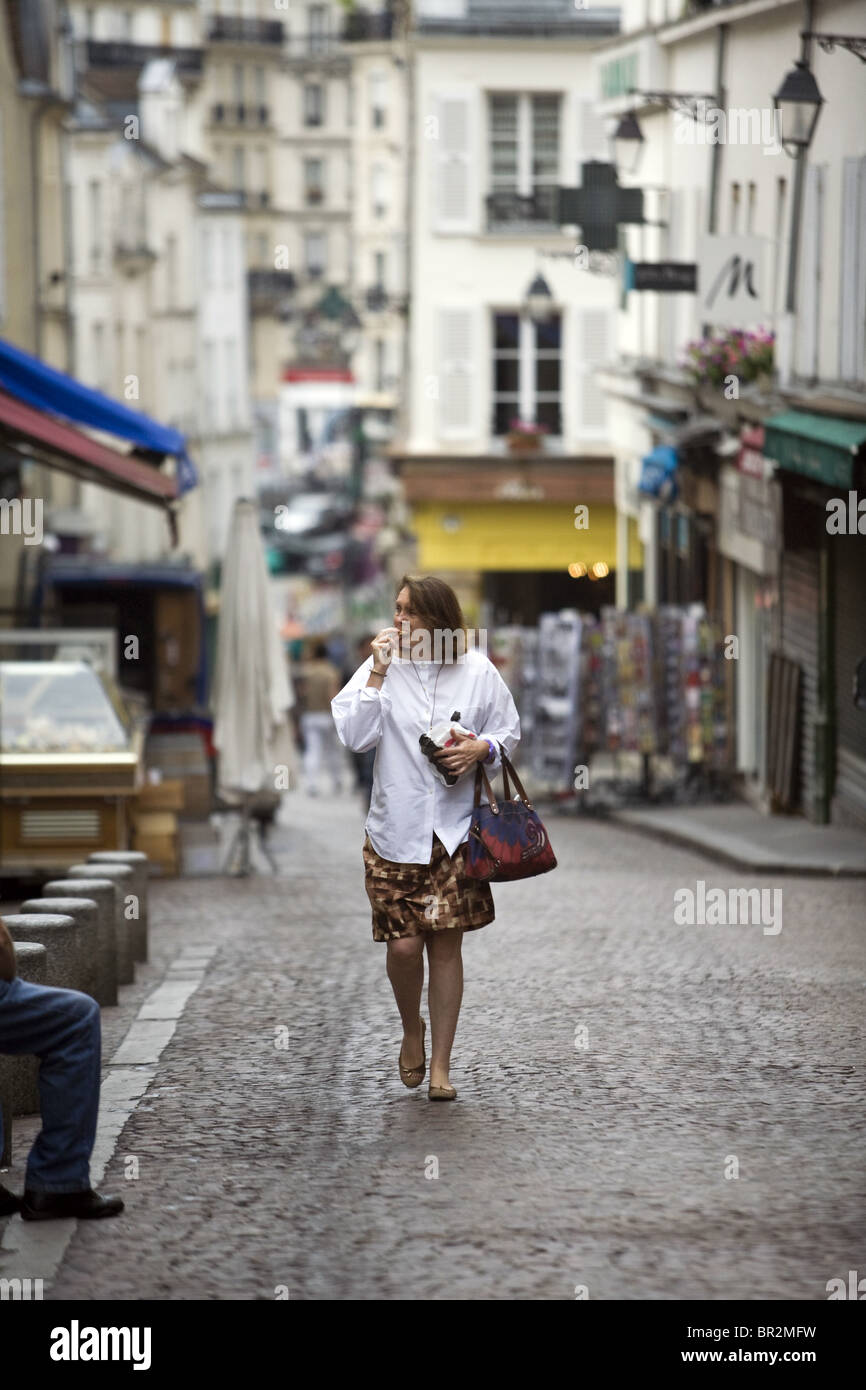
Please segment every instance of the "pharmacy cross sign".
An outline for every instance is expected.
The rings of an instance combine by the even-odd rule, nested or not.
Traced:
[[[618,248],[618,225],[643,223],[643,192],[640,188],[628,189],[619,186],[614,165],[597,161],[590,161],[582,165],[582,186],[576,189],[558,188],[558,222],[562,225],[576,224],[581,228],[582,241],[588,250],[610,251]]]

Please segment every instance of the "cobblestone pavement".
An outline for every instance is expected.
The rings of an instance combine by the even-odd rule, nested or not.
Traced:
[[[864,893],[862,880],[784,879],[782,932],[766,935],[760,925],[677,926],[673,898],[676,888],[780,886],[598,822],[548,817],[561,867],[545,878],[496,888],[497,921],[465,939],[465,993],[452,1070],[458,1102],[439,1106],[400,1085],[396,1066],[401,1030],[385,972],[385,946],[373,943],[362,879],[360,814],[351,803],[293,795],[285,802],[278,877],[186,879],[152,886],[152,961],[107,1024],[117,1042],[140,1000],[182,948],[205,941],[220,948],[162,1057],[154,1083],[127,1124],[101,1188],[124,1193],[128,1211],[111,1223],[79,1224],[49,1295],[58,1299],[274,1299],[281,1285],[292,1299],[572,1299],[581,1285],[592,1299],[826,1299],[826,1281],[864,1267]],[[139,1180],[124,1181],[124,1157],[139,1158]],[[289,1030],[288,1049],[275,1047],[280,1027]]]

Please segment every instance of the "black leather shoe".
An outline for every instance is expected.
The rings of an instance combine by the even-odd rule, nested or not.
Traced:
[[[17,1212],[21,1206],[21,1199],[0,1183],[0,1217],[8,1216]]]
[[[25,1189],[20,1207],[22,1219],[30,1221],[71,1218],[84,1219],[102,1219],[120,1214],[124,1209],[124,1202],[119,1197],[104,1197],[91,1189],[72,1193],[55,1193]]]

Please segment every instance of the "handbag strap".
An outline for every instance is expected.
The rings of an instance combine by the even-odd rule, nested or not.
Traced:
[[[481,803],[480,801],[482,781],[492,811],[498,815],[499,806],[486,772],[480,763],[476,767],[474,798],[474,809],[478,809]]]
[[[524,787],[514,767],[502,749],[501,756],[503,776],[506,793],[506,799],[511,799],[508,783],[508,771],[510,773],[516,789],[524,805],[529,809],[533,809]]]
[[[501,749],[501,765],[503,777],[505,800],[509,801],[513,799],[508,775],[510,771],[515,789],[523,803],[531,811],[533,807],[517,773],[504,751]],[[483,766],[480,762],[476,768],[474,799],[473,809],[477,809],[480,805],[480,801],[482,782],[491,807],[494,813],[498,813],[499,807],[489,779]]]

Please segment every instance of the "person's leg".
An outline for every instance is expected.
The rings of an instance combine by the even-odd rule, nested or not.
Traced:
[[[49,1193],[74,1193],[89,1189],[89,1162],[95,1138],[99,1100],[101,1037],[99,1007],[92,998],[76,991],[39,986],[15,978],[0,995],[0,1052],[16,1055],[35,1054],[40,1058],[39,1082],[42,1128],[28,1155],[25,1189]]]
[[[429,966],[428,996],[432,1041],[429,1081],[430,1086],[448,1087],[450,1060],[463,994],[462,929],[454,927],[425,933]]]
[[[419,936],[387,941],[387,972],[402,1020],[404,1032],[402,1057],[404,1067],[412,1069],[422,1064],[423,1047],[420,1013],[424,974],[423,958],[424,938]]]
[[[323,728],[323,737],[327,767],[335,793],[341,793],[347,773],[346,752],[337,735],[332,718],[328,713],[322,717],[326,722]]]
[[[303,766],[307,793],[312,794],[316,793],[321,754],[321,728],[314,713],[309,713],[302,714],[302,723],[304,738]]]

